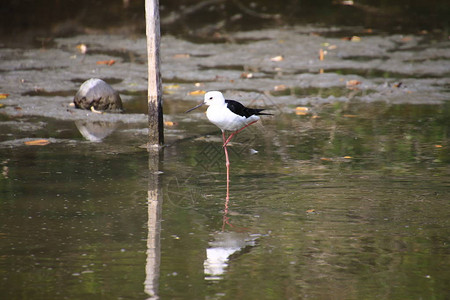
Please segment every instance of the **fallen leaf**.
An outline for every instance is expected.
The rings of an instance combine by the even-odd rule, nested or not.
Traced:
[[[195,90],[188,93],[190,95],[203,95],[207,92],[203,90]]]
[[[176,89],[180,88],[180,85],[176,84],[168,84],[170,85],[166,85],[165,84],[164,89]]]
[[[345,159],[351,159],[353,157],[351,156],[344,156]]]
[[[277,56],[270,58],[270,60],[276,62],[283,61],[284,59],[284,57],[280,55],[281,56]]]
[[[325,53],[323,49],[320,49],[319,52],[319,60],[322,61],[324,60]]]
[[[171,121],[166,121],[165,120],[164,125],[170,127],[176,125],[176,123]]]
[[[190,54],[175,54],[173,57],[173,58],[178,59],[183,59],[190,58]]]
[[[331,45],[327,47],[329,51],[330,50],[334,50],[337,49],[337,46],[335,45]]]
[[[278,85],[274,86],[274,91],[282,91],[287,89],[288,87],[286,85],[282,84],[280,85]]]
[[[442,148],[444,146],[440,145],[434,145],[435,148]]]
[[[5,105],[0,103],[0,108],[4,107]]]
[[[196,87],[199,87],[205,85],[203,83],[197,82],[193,85]]]
[[[87,50],[87,46],[84,44],[80,44],[75,47],[83,54],[86,54]]]
[[[309,209],[305,211],[308,213],[315,213],[315,209]]]
[[[322,67],[319,71],[319,74],[323,74],[324,73],[324,69]]]
[[[25,145],[32,146],[44,146],[50,144],[50,141],[49,141],[45,139],[39,139],[35,140],[27,141],[26,140]]]
[[[310,118],[315,119],[317,119],[321,117],[317,115],[314,115]]]
[[[10,94],[5,93],[0,93],[0,99],[5,99],[10,96],[8,95]]]
[[[295,112],[296,115],[307,115],[309,111],[309,108],[307,107],[296,107]]]
[[[346,82],[346,85],[347,87],[354,86],[361,84],[363,82],[356,80],[350,80]]]
[[[361,38],[357,36],[352,36],[350,40],[352,42],[360,42],[361,40]]]
[[[344,114],[343,117],[350,118],[355,118],[359,116],[356,115],[348,114]]]
[[[103,112],[95,109],[94,106],[91,106],[90,109],[93,113],[99,114],[103,114]]]
[[[412,38],[411,36],[406,36],[408,37],[404,37],[400,40],[403,42],[409,42],[413,39]]]
[[[332,161],[332,159],[331,158],[327,158],[324,157],[320,158],[320,160],[325,161]]]
[[[243,78],[248,79],[253,78],[253,73],[251,73],[243,72],[242,74],[241,72],[240,78]]]
[[[98,65],[102,64],[110,66],[114,64],[115,64],[116,61],[112,59],[111,60],[97,61],[96,64],[100,64]]]

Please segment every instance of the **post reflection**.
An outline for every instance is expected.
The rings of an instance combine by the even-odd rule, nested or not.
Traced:
[[[160,256],[161,255],[160,251],[161,213],[162,202],[161,181],[159,169],[160,153],[157,149],[149,149],[149,174],[148,197],[148,228],[147,247],[146,256],[147,254],[145,273],[146,271],[146,276],[144,284],[144,292],[150,297],[147,299],[159,299],[158,293],[159,291]]]

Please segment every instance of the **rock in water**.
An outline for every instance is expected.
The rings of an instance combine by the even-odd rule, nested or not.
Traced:
[[[121,112],[123,108],[121,99],[118,92],[114,90],[111,86],[102,80],[95,78],[91,78],[83,83],[80,87],[73,100],[75,107],[81,109],[102,111]]]

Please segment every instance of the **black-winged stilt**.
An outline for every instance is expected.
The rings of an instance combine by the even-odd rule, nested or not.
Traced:
[[[229,170],[230,164],[227,149],[227,144],[229,143],[233,136],[240,132],[247,127],[255,123],[260,119],[259,115],[272,115],[267,113],[262,113],[263,109],[259,109],[249,108],[234,100],[226,100],[221,92],[217,91],[212,91],[205,93],[203,102],[185,112],[187,113],[205,104],[209,106],[206,112],[207,119],[221,129],[226,160],[227,174],[227,202],[229,198]],[[233,131],[227,139],[225,136],[225,131]]]

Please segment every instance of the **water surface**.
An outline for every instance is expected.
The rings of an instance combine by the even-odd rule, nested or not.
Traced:
[[[161,222],[159,264],[156,290],[161,299],[443,299],[449,298],[449,160],[448,148],[450,107],[447,103],[435,105],[391,105],[384,102],[365,103],[351,102],[310,106],[306,115],[292,106],[263,119],[264,127],[252,126],[240,134],[230,147],[231,173],[231,196],[228,211],[225,206],[225,166],[219,131],[206,121],[202,113],[193,120],[181,114],[171,115],[176,124],[166,129],[167,143],[160,166]],[[8,299],[148,298],[144,285],[147,263],[149,179],[149,154],[141,146],[147,137],[140,131],[123,124],[101,143],[85,142],[73,123],[30,117],[30,124],[41,124],[33,132],[34,136],[50,138],[51,143],[44,146],[26,146],[25,142],[30,136],[17,130],[13,118],[3,116],[1,129],[0,228],[0,292]]]

